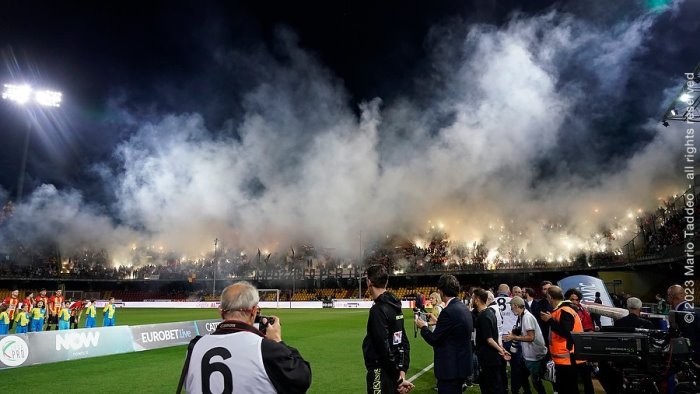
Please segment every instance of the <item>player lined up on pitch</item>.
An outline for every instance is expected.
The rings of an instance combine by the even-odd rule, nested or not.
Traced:
[[[96,320],[97,310],[95,304],[96,300],[78,300],[74,301],[66,300],[59,288],[52,296],[48,297],[46,289],[41,289],[37,298],[32,291],[20,302],[19,295],[19,290],[15,289],[0,304],[0,335],[5,335],[11,333],[13,328],[15,333],[19,334],[31,332],[49,331],[53,329],[62,330],[97,327]],[[102,309],[104,327],[116,325],[116,315],[115,300],[112,296]],[[83,327],[79,327],[83,312],[87,316]]]

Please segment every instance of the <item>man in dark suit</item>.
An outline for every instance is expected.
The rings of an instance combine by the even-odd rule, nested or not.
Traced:
[[[439,280],[437,288],[438,292],[446,304],[437,320],[432,314],[428,314],[431,323],[435,325],[435,329],[432,333],[428,328],[428,322],[417,318],[416,323],[425,341],[434,348],[434,361],[435,375],[438,382],[438,392],[442,394],[461,394],[462,384],[472,373],[472,357],[471,334],[473,330],[473,324],[472,315],[464,304],[456,297],[460,288],[458,280],[452,275],[442,275]]]
[[[642,305],[642,301],[638,298],[634,297],[630,297],[627,301],[627,307],[629,314],[622,318],[615,321],[614,324],[615,327],[638,328],[651,329],[655,329],[654,325],[648,320],[641,318],[640,316]]]

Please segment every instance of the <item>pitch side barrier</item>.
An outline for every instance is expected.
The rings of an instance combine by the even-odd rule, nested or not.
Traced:
[[[189,302],[165,301],[161,300],[157,301],[131,302],[123,302],[122,306],[126,308],[154,308],[205,309],[209,308],[214,309],[219,308],[220,303],[215,301]],[[259,301],[260,308],[271,309],[322,309],[324,304],[322,301],[297,301],[287,302],[281,301],[278,303],[275,301]],[[368,309],[373,305],[373,301],[353,299],[334,299],[332,302],[332,307],[341,309],[352,308],[360,308]],[[402,301],[402,307],[408,309],[415,307],[415,301]]]
[[[0,370],[9,368],[42,364],[149,350],[187,344],[195,336],[208,334],[215,330],[221,320],[204,320],[131,326],[121,326],[39,332],[6,335],[0,336]]]

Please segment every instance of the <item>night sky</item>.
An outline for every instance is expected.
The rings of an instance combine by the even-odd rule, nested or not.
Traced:
[[[176,243],[169,230],[187,223],[205,239],[229,236],[230,245],[261,239],[313,239],[329,227],[370,228],[381,234],[397,227],[415,233],[431,215],[461,218],[463,225],[477,208],[504,223],[517,212],[524,222],[538,222],[555,195],[563,208],[553,208],[549,219],[572,223],[571,234],[589,233],[579,222],[589,208],[597,204],[624,215],[625,206],[652,208],[657,197],[686,187],[680,171],[680,125],[660,129],[658,121],[688,72],[700,61],[700,3],[692,1],[538,2],[476,0],[472,1],[385,1],[285,2],[281,1],[173,2],[11,2],[0,15],[0,48],[4,62],[0,82],[22,82],[63,91],[64,103],[60,109],[21,108],[6,101],[0,102],[0,202],[15,199],[24,139],[32,117],[22,212],[4,229],[9,233],[39,231],[35,219],[56,207],[75,206],[53,219],[54,230],[71,222],[102,223],[95,238],[67,237],[61,244],[98,242],[117,233],[130,240],[142,236]],[[487,237],[474,221],[457,231],[465,237]],[[334,246],[349,235],[344,232],[316,241]],[[519,198],[479,203],[505,193]],[[87,232],[87,226],[66,229],[67,233]]]

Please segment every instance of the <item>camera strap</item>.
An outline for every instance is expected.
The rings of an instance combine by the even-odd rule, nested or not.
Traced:
[[[210,335],[222,335],[245,331],[253,333],[265,338],[265,336],[260,330],[246,323],[239,321],[232,320],[228,320],[223,322],[218,325],[216,330]]]

